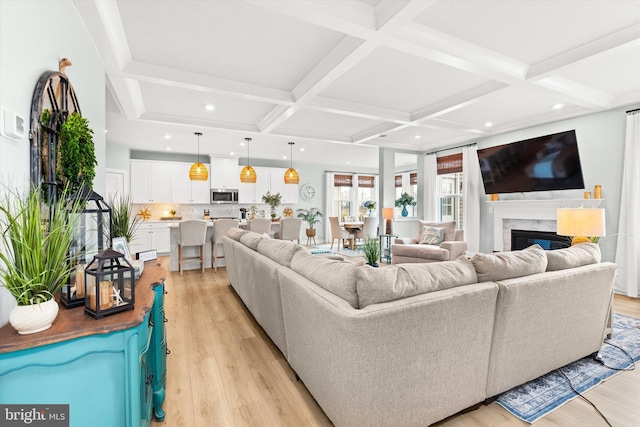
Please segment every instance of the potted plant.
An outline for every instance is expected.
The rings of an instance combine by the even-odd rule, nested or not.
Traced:
[[[32,187],[25,196],[9,191],[0,202],[0,226],[2,231],[1,242],[8,250],[0,252],[0,277],[4,286],[16,299],[17,304],[10,313],[9,321],[19,334],[35,333],[49,328],[57,316],[59,303],[53,297],[67,281],[74,267],[71,262],[69,255],[83,201],[78,199],[67,202],[68,187],[56,202],[47,208],[41,201],[41,189]]]
[[[316,229],[314,227],[315,224],[320,223],[320,219],[318,219],[322,217],[322,214],[318,208],[313,208],[309,209],[298,209],[297,213],[297,217],[302,219],[309,224],[309,228],[306,229],[306,236],[310,238],[315,237],[316,233]]]
[[[403,217],[407,217],[408,215],[408,210],[406,209],[407,205],[415,206],[416,204],[415,198],[406,192],[405,192],[400,195],[402,196],[396,200],[395,201],[395,206],[398,207],[402,206],[404,208],[403,209],[401,213]]]
[[[272,195],[269,190],[265,195],[262,196],[262,201],[270,206],[271,210],[271,220],[275,220],[277,216],[276,208],[281,204],[282,196],[279,192]]]
[[[109,204],[112,210],[111,214],[112,224],[111,234],[110,238],[112,239],[116,237],[125,237],[127,242],[130,243],[142,220],[141,216],[133,213],[132,199],[130,195],[119,195],[117,194],[109,199]]]
[[[89,126],[89,122],[78,113],[74,111],[66,120],[62,125],[60,130],[59,151],[59,176],[58,180],[68,187],[69,194],[73,194],[81,189],[85,185],[91,189],[92,183],[95,176],[95,167],[97,164],[93,141],[93,131]]]
[[[380,253],[381,255],[378,239],[374,238],[367,238],[364,242],[362,250],[367,264],[373,267],[378,267],[378,261],[380,258]]]

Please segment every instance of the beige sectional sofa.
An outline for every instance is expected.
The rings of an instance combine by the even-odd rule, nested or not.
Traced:
[[[452,221],[448,222],[433,222],[418,220],[417,233],[414,238],[396,238],[391,246],[392,264],[415,263],[425,263],[447,261],[451,261],[456,259],[467,251],[467,244],[464,240],[464,234],[463,230],[455,229],[456,223]],[[432,227],[439,227],[444,229],[443,241],[439,244],[435,245],[431,244],[421,244],[421,235],[425,226]]]
[[[234,229],[223,240],[230,283],[257,321],[268,334],[335,426],[427,426],[506,390],[594,352],[600,348],[610,312],[615,265],[601,262],[598,245],[585,244],[552,253],[535,246],[519,252],[485,255],[431,264],[405,264],[376,269],[311,254],[301,245],[276,240],[251,232]]]

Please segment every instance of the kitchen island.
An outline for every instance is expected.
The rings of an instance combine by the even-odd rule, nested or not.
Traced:
[[[179,223],[180,222],[173,222],[167,225],[170,231],[170,271],[179,271],[178,260]],[[205,268],[212,268],[212,251],[211,239],[213,235],[213,221],[209,221],[207,225],[207,230],[205,242]],[[199,257],[199,248],[195,246],[183,248],[183,258]],[[199,259],[193,260],[184,260],[183,270],[197,270],[201,268]],[[270,235],[272,235],[279,230],[279,222],[272,222]],[[221,244],[217,249],[219,256],[223,256],[223,249]],[[218,267],[226,266],[223,258],[218,261]],[[241,221],[240,228],[246,228],[246,221]]]

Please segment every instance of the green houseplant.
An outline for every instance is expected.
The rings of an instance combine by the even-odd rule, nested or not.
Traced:
[[[0,276],[4,286],[16,299],[17,305],[10,314],[9,320],[13,327],[21,334],[33,333],[49,328],[57,315],[58,305],[53,297],[67,281],[74,267],[70,261],[69,254],[77,224],[77,213],[81,211],[83,202],[79,200],[67,201],[68,187],[56,202],[47,208],[41,201],[41,192],[39,188],[32,187],[24,197],[15,192],[8,191],[0,202],[0,212],[1,242],[7,250],[0,252]],[[35,320],[38,315],[43,315],[42,323]]]
[[[271,210],[271,218],[275,220],[277,216],[276,209],[281,203],[282,199],[282,195],[278,192],[279,193],[271,194],[269,190],[267,193],[262,196],[262,201],[270,206]]]
[[[307,237],[315,237],[316,233],[316,228],[315,230],[314,225],[320,223],[320,219],[318,219],[322,217],[322,214],[319,209],[314,207],[309,209],[298,209],[297,213],[297,217],[302,219],[309,224],[309,228],[306,229],[306,233]]]
[[[78,113],[72,113],[62,125],[60,130],[59,151],[59,173],[58,180],[68,187],[69,194],[73,194],[81,189],[84,184],[91,189],[95,173],[95,167],[97,164],[93,141],[93,131],[88,124],[88,120],[84,118]]]
[[[142,220],[141,216],[133,213],[132,199],[130,195],[126,194],[117,194],[109,199],[109,204],[111,208],[112,229],[110,238],[119,237],[125,237],[128,243],[130,243]]]
[[[402,207],[403,209],[401,213],[403,217],[409,216],[408,215],[408,210],[406,209],[407,205],[415,206],[416,204],[415,198],[406,192],[405,192],[400,195],[402,196],[396,200],[395,201],[395,206],[398,207]]]
[[[367,262],[366,263],[374,267],[378,267],[378,261],[380,258],[380,253],[381,255],[378,239],[374,238],[367,238],[364,242],[362,250],[365,258]]]

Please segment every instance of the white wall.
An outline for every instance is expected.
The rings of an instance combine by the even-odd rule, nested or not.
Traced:
[[[602,184],[603,200],[601,207],[606,208],[606,227],[607,237],[600,240],[603,260],[610,261],[615,260],[616,238],[618,227],[624,145],[625,139],[626,111],[635,107],[628,107],[556,122],[490,137],[478,141],[478,149],[519,141],[538,136],[575,129],[582,166],[585,190],[571,190],[506,194],[500,194],[500,200],[582,199],[584,191],[593,191],[594,184]],[[493,247],[493,215],[486,204],[487,196],[481,194],[480,252],[491,252]]]
[[[104,192],[105,146],[105,70],[103,62],[71,0],[10,1],[0,0],[0,105],[22,115],[29,123],[31,102],[36,83],[43,72],[58,69],[59,60],[63,57],[69,58],[73,64],[66,72],[77,96],[83,116],[89,120],[90,127],[94,130],[94,142],[98,164],[93,188],[99,193]],[[29,139],[14,141],[0,136],[0,182],[14,186],[28,186],[29,174]],[[7,322],[9,311],[15,302],[4,288],[0,288],[0,327]]]

